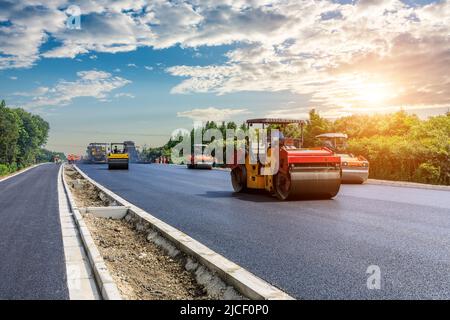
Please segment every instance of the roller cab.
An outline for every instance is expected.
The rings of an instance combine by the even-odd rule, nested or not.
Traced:
[[[129,155],[125,144],[121,143],[112,143],[109,151],[107,157],[108,169],[110,170],[119,169],[124,170],[128,170],[129,166]]]

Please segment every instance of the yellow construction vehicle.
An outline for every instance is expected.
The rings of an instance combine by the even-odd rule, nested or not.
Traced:
[[[121,169],[128,170],[129,166],[129,156],[128,151],[125,144],[123,143],[111,143],[111,145],[107,156],[108,168],[109,170],[116,169]]]

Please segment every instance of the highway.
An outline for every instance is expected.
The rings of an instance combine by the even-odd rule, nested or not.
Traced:
[[[310,299],[450,299],[450,192],[376,185],[343,185],[337,197],[332,200],[318,200],[281,202],[267,194],[233,194],[229,179],[229,172],[216,170],[189,170],[181,166],[135,164],[130,166],[130,171],[108,171],[106,165],[78,165],[82,170],[98,182],[129,201],[182,231],[238,264],[297,298]],[[371,265],[379,266],[381,273],[381,288],[368,290],[366,269]]]
[[[57,179],[59,166],[54,164],[44,164],[4,181],[0,182],[0,300],[5,299],[69,299],[66,279],[66,269],[60,222],[57,186]]]

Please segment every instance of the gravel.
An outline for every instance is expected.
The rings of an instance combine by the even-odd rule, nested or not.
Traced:
[[[117,285],[120,292],[125,299],[138,300],[163,300],[205,299],[209,298],[202,286],[198,285],[193,275],[184,268],[182,262],[170,257],[154,244],[146,240],[145,236],[132,228],[126,221],[94,217],[87,213],[83,217],[105,262]]]
[[[172,258],[154,243],[147,240],[146,235],[134,229],[132,225],[123,220],[117,220],[95,217],[86,212],[83,218],[107,266],[108,270],[116,283],[121,294],[124,299],[135,300],[196,300],[214,299],[206,291],[204,287],[196,282],[195,275],[185,269],[185,263],[183,259]],[[78,207],[97,207],[114,205],[107,200],[98,189],[87,181],[76,171],[70,166],[65,167],[65,178]]]

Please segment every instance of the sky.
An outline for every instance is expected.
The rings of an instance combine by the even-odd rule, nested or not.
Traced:
[[[241,122],[248,118],[273,117],[306,118],[309,110],[314,107],[323,116],[330,119],[357,113],[389,113],[402,109],[424,117],[445,113],[450,108],[450,0],[359,0],[355,1],[305,0],[176,0],[169,1],[121,0],[76,1],[57,0],[0,0],[0,99],[5,99],[9,107],[20,107],[40,115],[50,123],[51,130],[47,147],[51,150],[83,154],[88,142],[119,142],[132,139],[140,146],[159,146],[165,143],[173,131],[179,128],[191,128],[194,121],[230,121]]]

